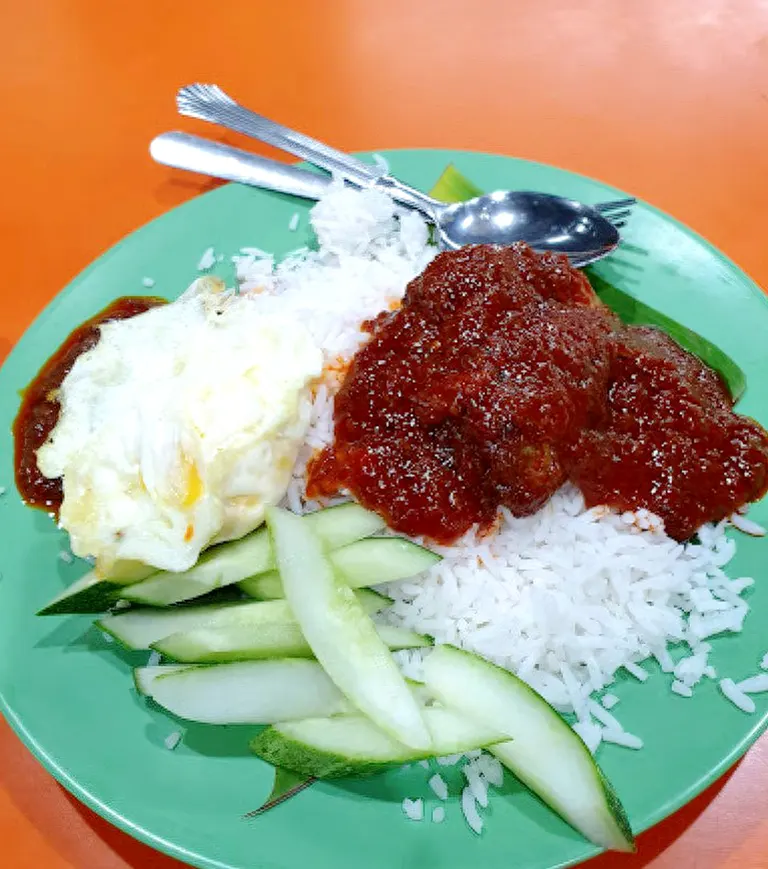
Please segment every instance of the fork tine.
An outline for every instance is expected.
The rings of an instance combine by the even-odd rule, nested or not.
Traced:
[[[631,209],[624,209],[624,210],[613,212],[614,211],[606,212],[601,212],[601,215],[605,218],[613,222],[617,220],[624,220],[628,218],[632,215]]]
[[[629,208],[638,202],[635,198],[630,197],[618,200],[608,201],[592,205],[595,209],[601,212],[612,211],[612,210]]]

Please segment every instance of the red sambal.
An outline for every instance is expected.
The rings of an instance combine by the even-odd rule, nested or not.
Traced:
[[[46,478],[40,471],[37,464],[37,451],[48,439],[58,420],[59,412],[58,389],[78,357],[96,345],[100,335],[99,326],[105,322],[130,318],[166,302],[158,297],[123,297],[115,301],[102,311],[75,329],[44,365],[23,393],[21,406],[13,424],[15,459],[15,480],[20,495],[28,505],[57,513],[63,498],[61,478]]]
[[[705,521],[720,519],[745,502],[761,497],[768,487],[768,434],[756,423],[733,413],[720,377],[661,333],[649,328],[626,327],[598,300],[585,276],[555,254],[538,255],[522,243],[509,248],[474,246],[439,255],[408,287],[402,307],[373,321],[371,339],[356,355],[335,401],[335,442],[311,463],[308,490],[310,497],[330,495],[345,487],[365,506],[380,513],[393,529],[448,544],[475,524],[489,528],[502,504],[518,516],[536,512],[568,478],[581,488],[589,505],[604,504],[622,510],[645,507],[663,518],[669,535],[685,540]]]

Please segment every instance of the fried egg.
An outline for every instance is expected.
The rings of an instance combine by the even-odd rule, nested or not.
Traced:
[[[117,575],[127,561],[176,572],[190,568],[206,546],[242,536],[262,523],[266,506],[280,502],[289,483],[296,456],[309,424],[311,383],[322,371],[322,353],[305,328],[289,318],[263,311],[255,299],[225,291],[218,279],[202,278],[177,301],[126,320],[103,324],[98,344],[78,358],[59,390],[60,416],[48,442],[38,450],[38,465],[45,476],[63,478],[63,501],[59,516],[60,525],[70,534],[72,551],[80,557],[93,556],[100,575]]]

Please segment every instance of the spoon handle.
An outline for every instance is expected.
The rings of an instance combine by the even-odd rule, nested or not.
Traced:
[[[150,143],[150,154],[157,162],[172,167],[314,200],[320,199],[327,191],[331,183],[330,177],[273,161],[230,146],[181,132],[168,132],[158,136]]]
[[[319,167],[340,175],[359,185],[373,184],[381,173],[374,167],[303,134],[284,126],[241,106],[217,86],[208,84],[194,84],[180,89],[177,95],[177,106],[180,114],[214,123],[250,136],[308,161]]]

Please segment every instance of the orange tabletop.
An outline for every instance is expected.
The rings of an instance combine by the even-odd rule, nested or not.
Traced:
[[[61,286],[122,235],[211,185],[152,164],[146,150],[151,136],[165,129],[195,126],[174,116],[173,95],[179,85],[197,80],[218,82],[258,110],[349,150],[425,146],[486,150],[544,161],[601,179],[662,207],[707,237],[763,285],[768,287],[768,245],[765,240],[768,188],[768,8],[762,0],[388,0],[374,3],[361,0],[225,0],[215,3],[193,0],[1,0],[3,47],[0,80],[0,169],[4,286],[0,331],[0,360]],[[171,869],[182,865],[130,839],[77,803],[42,770],[4,724],[0,723],[0,865],[15,869]],[[592,869],[754,869],[768,867],[768,738],[764,738],[731,773],[675,816],[640,837],[636,857],[603,856],[589,864]]]

